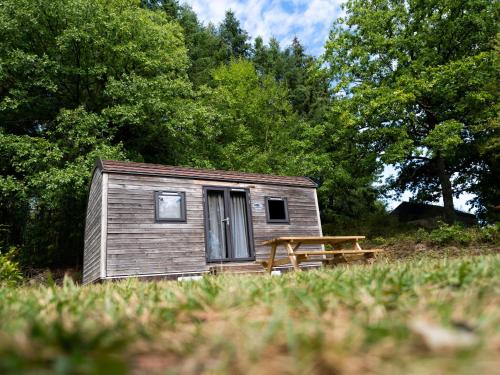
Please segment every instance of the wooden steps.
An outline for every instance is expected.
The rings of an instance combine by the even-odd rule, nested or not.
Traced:
[[[248,262],[244,263],[230,263],[214,264],[209,267],[209,273],[214,274],[244,274],[263,273],[265,271],[260,263]]]

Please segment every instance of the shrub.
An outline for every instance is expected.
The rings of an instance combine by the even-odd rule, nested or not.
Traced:
[[[439,228],[435,229],[428,233],[423,230],[417,231],[416,236],[417,242],[428,242],[433,245],[442,246],[452,244],[462,245],[481,244],[496,244],[500,240],[499,236],[500,228],[499,224],[482,227],[477,227],[465,228],[458,224],[449,225],[447,224],[441,223]]]
[[[459,224],[450,225],[445,223],[439,223],[439,227],[430,231],[423,228],[414,229],[400,232],[395,235],[388,237],[384,237],[378,236],[374,238],[370,239],[370,244],[374,246],[388,245],[417,244],[421,243],[433,246],[443,246],[452,245],[463,246],[500,244],[500,223],[483,227],[472,227],[466,228]]]
[[[421,243],[428,242],[429,238],[429,232],[422,228],[419,228],[414,234],[413,236],[416,243]]]
[[[16,247],[12,247],[5,253],[0,252],[0,285],[16,285],[22,281],[22,274],[19,267],[18,263],[13,260]]]
[[[489,225],[480,229],[478,235],[478,240],[482,242],[494,243],[498,243],[500,240],[500,223],[495,223],[497,224]]]
[[[436,245],[441,246],[448,244],[454,243],[462,245],[466,245],[472,242],[474,238],[472,231],[465,228],[457,224],[450,225],[446,224],[441,224],[439,228],[432,230],[429,235],[429,240],[432,244]]]

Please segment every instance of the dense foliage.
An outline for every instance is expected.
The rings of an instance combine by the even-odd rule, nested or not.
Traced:
[[[306,53],[298,38],[284,48],[275,40],[250,39],[231,10],[219,25],[203,25],[191,9],[177,1],[79,0],[4,1],[0,7],[0,247],[18,246],[21,263],[39,266],[80,264],[88,183],[96,157],[283,174],[307,175],[318,182],[322,218],[339,232],[363,220],[374,224],[386,209],[377,201],[382,190],[374,187],[384,163],[397,163],[402,171],[396,185],[415,189],[419,200],[432,200],[447,185],[455,195],[463,191],[476,192],[482,211],[498,203],[498,120],[497,113],[498,53],[494,43],[498,22],[498,3],[478,0],[418,3],[393,1],[347,2],[347,19],[333,28],[324,63]],[[446,181],[433,172],[444,161]],[[349,95],[340,96],[334,86],[340,85]],[[432,113],[440,114],[431,125],[427,120]],[[438,30],[449,30],[450,36]]]
[[[478,194],[476,204],[484,209],[500,202],[500,191],[497,186],[486,186],[483,181],[498,178],[499,130],[497,121],[500,69],[498,52],[494,47],[499,27],[500,6],[498,2],[487,0],[447,1],[349,0],[346,5],[346,17],[337,21],[332,29],[325,56],[336,85],[335,90],[338,95],[344,96],[347,110],[354,115],[360,138],[368,139],[371,146],[369,150],[377,155],[381,162],[395,165],[400,172],[393,184],[400,192],[410,189],[421,200],[435,200],[442,196],[448,220],[454,220],[453,197],[465,191]]]

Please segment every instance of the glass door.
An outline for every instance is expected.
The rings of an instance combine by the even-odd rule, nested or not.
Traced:
[[[205,202],[205,223],[206,239],[207,257],[209,261],[216,261],[249,260],[253,259],[253,239],[251,225],[251,219],[249,207],[248,192],[244,189],[218,188],[207,187],[204,194]]]
[[[247,199],[246,192],[234,191],[229,191],[230,205],[230,217],[231,221],[229,227],[230,227],[232,251],[233,257],[237,259],[251,258],[251,253],[248,216],[247,207]]]

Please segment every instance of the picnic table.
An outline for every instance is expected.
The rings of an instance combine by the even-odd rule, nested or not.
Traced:
[[[374,258],[376,254],[384,251],[380,249],[375,249],[363,250],[358,241],[365,239],[365,236],[331,236],[309,237],[305,237],[279,237],[263,242],[263,244],[271,246],[270,256],[268,261],[263,261],[262,264],[270,274],[273,267],[286,264],[291,263],[295,271],[301,271],[299,265],[303,262],[311,261],[316,262],[320,261],[326,265],[332,265],[347,261],[346,256],[359,255],[366,259]],[[303,245],[331,245],[332,250],[324,250],[322,246],[322,250],[298,250]],[[278,246],[284,246],[287,252],[288,258],[275,260],[276,253]],[[342,249],[341,246],[347,243],[352,243],[352,249]],[[314,258],[319,255],[323,257],[320,259]]]

